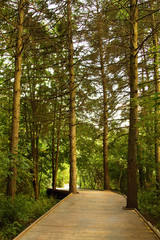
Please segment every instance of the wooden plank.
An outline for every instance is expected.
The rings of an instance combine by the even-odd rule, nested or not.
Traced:
[[[20,236],[14,239],[17,240],[85,240],[134,240],[153,240],[158,239],[150,229],[144,222],[136,213],[135,211],[124,210],[123,208],[126,204],[126,199],[122,196],[112,192],[108,191],[80,191],[80,194],[73,194],[70,196],[61,204],[35,224],[30,229]]]

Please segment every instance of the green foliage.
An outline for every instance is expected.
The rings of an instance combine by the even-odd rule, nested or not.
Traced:
[[[99,136],[99,130],[94,127],[94,125],[90,124],[85,124],[81,123],[80,127],[81,128],[77,130],[77,162],[79,178],[79,183],[80,187],[84,188],[97,189],[103,189],[103,153],[102,138],[101,140],[102,135]]]
[[[139,208],[143,215],[144,213],[145,215],[146,216],[151,216],[156,219],[156,223],[158,228],[160,229],[160,196],[159,191],[154,188],[149,188],[151,189],[143,190],[139,191],[138,197],[139,207]]]
[[[110,185],[113,190],[119,191],[123,193],[126,193],[127,189],[127,160],[122,158],[122,157],[115,158],[114,156],[110,156],[109,161],[109,165],[110,181]]]
[[[127,187],[127,151],[128,151],[126,143],[128,142],[128,135],[127,130],[123,129],[119,129],[117,130],[113,130],[110,132],[109,139],[109,143],[108,147],[109,153],[109,168],[110,180],[111,188],[115,190],[117,190],[123,193],[126,193]]]
[[[0,233],[0,239],[4,240],[8,240],[12,239],[18,234],[32,222],[42,215],[48,210],[56,204],[58,200],[51,198],[46,197],[45,195],[40,197],[36,202],[32,196],[19,194],[15,199],[13,205],[10,197],[0,196],[0,224],[1,228]]]
[[[8,224],[3,228],[2,229],[2,235],[0,234],[1,239],[4,240],[8,240],[13,239],[13,237],[17,235],[17,233],[21,231],[22,227],[22,226],[19,222],[15,221],[15,222]]]
[[[57,187],[60,188],[64,188],[64,185],[69,183],[69,165],[66,163],[62,163],[64,164],[60,164],[60,166],[58,170],[57,181]]]
[[[62,113],[60,139],[59,166],[57,181],[57,186],[62,187],[69,182],[69,139],[68,127],[69,105],[67,31],[66,6],[65,1],[51,1],[33,0],[26,3],[24,26],[24,37],[21,86],[21,109],[19,139],[19,150],[16,158],[17,162],[17,195],[13,206],[9,198],[0,197],[0,227],[2,227],[0,238],[9,240],[25,227],[27,223],[38,217],[52,205],[52,199],[41,198],[35,202],[34,197],[33,183],[34,177],[33,149],[34,135],[38,135],[38,164],[40,192],[50,186],[52,177],[53,131],[54,125],[55,155],[57,143],[57,133],[59,121],[59,110],[62,100]],[[102,134],[103,118],[102,84],[101,84],[99,56],[98,26],[97,5],[102,15],[103,37],[103,45],[105,73],[107,80],[108,108],[109,127],[108,146],[109,172],[111,188],[126,193],[127,179],[127,157],[128,129],[122,130],[124,121],[129,117],[129,28],[129,2],[116,0],[110,1],[74,1],[72,6],[73,12],[72,18],[73,22],[74,56],[75,81],[76,85],[77,144],[77,161],[79,184],[82,188],[103,189],[103,138]],[[139,120],[137,126],[139,131],[137,157],[138,161],[139,179],[142,178],[142,189],[139,194],[139,205],[141,210],[157,217],[160,215],[157,191],[149,188],[155,186],[155,138],[160,136],[160,127],[155,134],[155,106],[159,107],[160,93],[155,94],[154,77],[154,64],[159,65],[159,55],[158,62],[154,62],[154,53],[159,54],[160,47],[152,46],[151,39],[148,34],[151,29],[151,18],[147,18],[148,14],[148,4],[139,4],[139,44],[143,42],[143,49],[140,44],[139,53],[139,97],[138,102],[131,98],[131,107],[139,106]],[[9,169],[10,163],[10,147],[13,91],[16,37],[17,0],[1,1],[1,32],[0,41],[1,45],[0,68],[0,165],[0,193],[6,193],[6,180],[10,173]],[[159,13],[155,11],[155,15],[158,21]]]

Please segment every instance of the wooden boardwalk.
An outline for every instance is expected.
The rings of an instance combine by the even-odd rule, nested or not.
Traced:
[[[80,191],[80,194],[72,194],[67,197],[61,204],[54,208],[39,221],[33,225],[17,237],[16,236],[15,240],[154,240],[159,238],[154,234],[134,210],[124,210],[123,208],[126,204],[126,199],[122,196],[112,192],[108,191]]]

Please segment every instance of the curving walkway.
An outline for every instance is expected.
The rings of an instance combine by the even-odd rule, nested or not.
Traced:
[[[64,200],[61,204],[54,208],[45,216],[38,222],[34,224],[26,231],[19,235],[15,240],[153,240],[158,239],[154,234],[137,214],[134,210],[124,210],[123,208],[126,204],[126,199],[122,196],[112,192],[108,191],[80,191],[80,194],[72,194]]]

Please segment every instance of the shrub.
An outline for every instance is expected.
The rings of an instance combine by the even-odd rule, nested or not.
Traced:
[[[154,188],[147,190],[141,190],[138,195],[139,208],[142,213],[142,214],[149,215],[154,218],[155,218],[156,222],[156,225],[159,229],[160,227],[160,195],[158,191]]]
[[[0,239],[4,240],[8,240],[12,239],[24,229],[32,222],[42,215],[57,203],[59,201],[52,198],[48,198],[47,196],[42,196],[36,201],[31,197],[32,196],[19,194],[15,199],[13,205],[10,198],[5,196],[0,196],[0,224],[1,228],[0,233]]]

